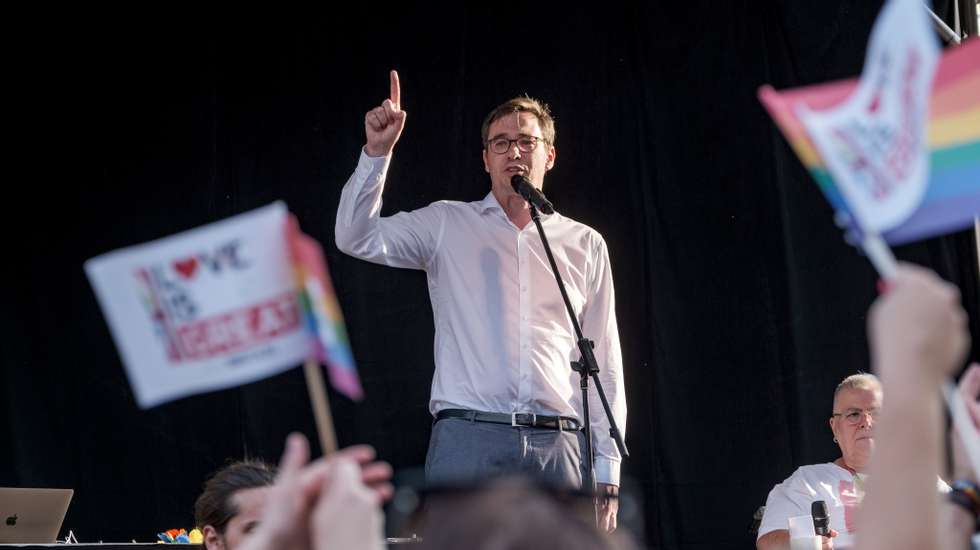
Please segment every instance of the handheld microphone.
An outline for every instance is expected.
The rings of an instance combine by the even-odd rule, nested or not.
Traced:
[[[550,214],[554,213],[554,209],[551,203],[540,190],[534,187],[527,178],[519,174],[515,174],[511,179],[511,185],[515,191],[544,214]]]
[[[826,503],[822,500],[812,502],[811,507],[811,514],[813,521],[815,533],[818,535],[827,537],[830,536],[829,517],[828,509]]]

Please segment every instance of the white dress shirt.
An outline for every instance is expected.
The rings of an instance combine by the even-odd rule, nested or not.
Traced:
[[[570,361],[579,358],[575,334],[534,223],[518,229],[508,218],[492,193],[477,202],[439,201],[417,210],[381,218],[383,188],[390,157],[371,157],[362,151],[357,167],[343,189],[336,221],[336,241],[340,250],[355,257],[387,266],[426,270],[435,326],[435,368],[429,409],[434,415],[442,409],[457,408],[504,413],[525,412],[582,418],[579,374],[570,369]],[[625,437],[626,406],[612,276],[605,242],[596,230],[555,213],[541,220],[584,335],[595,342],[594,352],[600,369],[599,376],[618,426]],[[590,407],[598,482],[619,485],[620,455],[609,433],[609,425],[594,386],[590,384]]]

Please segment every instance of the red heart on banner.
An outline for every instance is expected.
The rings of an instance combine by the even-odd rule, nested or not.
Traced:
[[[198,264],[196,257],[190,257],[186,259],[174,261],[173,266],[175,270],[185,279],[191,279],[195,274]]]

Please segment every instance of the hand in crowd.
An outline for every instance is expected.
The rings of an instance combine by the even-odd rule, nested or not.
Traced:
[[[960,294],[956,287],[942,280],[930,270],[908,264],[900,264],[894,279],[889,282],[889,290],[874,303],[869,314],[869,330],[872,355],[879,373],[883,378],[892,377],[909,381],[921,381],[937,384],[961,366],[969,345],[966,314],[960,304]],[[916,367],[905,368],[910,364]]]
[[[247,550],[318,550],[330,548],[361,549],[383,549],[383,526],[380,503],[392,494],[390,466],[382,462],[373,462],[374,450],[367,446],[356,446],[345,449],[332,456],[309,463],[309,443],[301,434],[291,434],[287,440],[275,484],[271,487],[260,524],[254,533],[244,541],[243,548]],[[325,510],[338,515],[328,524],[336,531],[331,531],[315,523],[323,519]]]
[[[365,113],[365,130],[367,141],[364,149],[368,155],[374,157],[380,157],[390,154],[399,138],[404,127],[407,113],[401,109],[400,96],[400,84],[397,71],[391,70],[390,75],[390,97],[379,106]]]
[[[322,489],[322,493],[313,510],[310,530],[314,550],[345,549],[383,549],[383,518],[377,495],[359,480],[357,464],[350,460],[342,458],[329,461]]]
[[[871,475],[860,516],[861,525],[856,548],[860,550],[932,549],[960,547],[965,540],[952,541],[946,510],[936,498],[935,475],[941,471],[943,410],[939,389],[943,381],[961,367],[969,345],[966,314],[961,306],[959,291],[932,272],[920,267],[902,264],[889,284],[889,288],[872,306],[869,316],[869,337],[873,364],[882,381],[884,393],[892,404],[885,407],[875,427],[875,452],[871,465]],[[975,383],[972,373],[964,382]],[[975,390],[970,402],[977,401]]]
[[[353,445],[340,450],[329,459],[343,459],[352,462],[360,468],[360,481],[376,495],[380,502],[389,500],[392,496],[394,491],[390,481],[392,477],[392,468],[387,462],[375,460],[376,454],[374,448],[369,445]]]

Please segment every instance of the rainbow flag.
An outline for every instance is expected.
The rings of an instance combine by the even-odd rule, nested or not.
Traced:
[[[290,214],[287,233],[290,251],[303,311],[304,323],[313,337],[314,346],[311,355],[326,365],[331,383],[336,390],[353,400],[362,400],[363,392],[349,343],[343,317],[327,269],[322,249],[317,241],[301,232],[296,218]]]
[[[980,214],[980,40],[973,39],[943,52],[932,89],[928,133],[930,168],[927,191],[918,207],[903,223],[881,234],[888,243],[895,245],[963,229],[973,223],[973,217]],[[836,106],[848,98],[857,86],[857,78],[776,92],[771,86],[763,86],[758,93],[760,99],[803,164],[809,171],[837,213],[841,224],[857,230],[853,225],[854,216],[797,116],[797,107],[802,103],[816,112]]]

